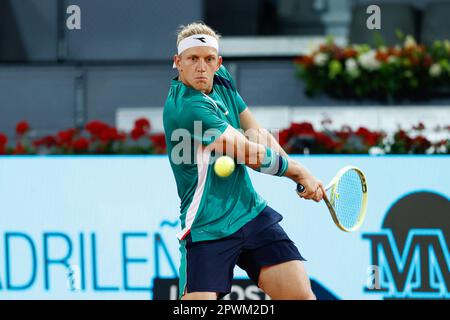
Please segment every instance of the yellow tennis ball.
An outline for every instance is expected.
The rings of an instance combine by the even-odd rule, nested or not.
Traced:
[[[235,163],[233,159],[231,157],[227,156],[220,156],[215,162],[214,166],[214,170],[217,175],[221,177],[227,177],[232,174],[235,168]]]

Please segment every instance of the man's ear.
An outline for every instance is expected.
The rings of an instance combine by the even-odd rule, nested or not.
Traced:
[[[176,53],[173,57],[173,61],[177,69],[181,68],[180,67],[180,58]]]
[[[221,66],[223,62],[222,56],[218,56],[218,64],[216,70],[217,72]]]

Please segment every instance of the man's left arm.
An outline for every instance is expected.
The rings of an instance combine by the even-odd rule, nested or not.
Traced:
[[[239,115],[240,119],[241,127],[244,131],[244,134],[250,141],[259,143],[264,145],[279,153],[281,155],[289,159],[288,155],[280,145],[273,135],[266,129],[259,124],[252,114],[247,106]]]

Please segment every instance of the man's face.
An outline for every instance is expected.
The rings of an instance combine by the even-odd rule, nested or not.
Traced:
[[[174,60],[179,71],[180,81],[189,86],[199,91],[206,93],[210,92],[212,88],[214,74],[220,67],[222,63],[222,57],[218,55],[217,50],[211,47],[192,47],[182,52],[181,55],[175,55]]]

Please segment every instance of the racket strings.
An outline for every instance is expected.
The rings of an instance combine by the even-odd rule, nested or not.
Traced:
[[[331,196],[331,202],[335,210],[336,215],[339,221],[345,228],[350,229],[356,225],[359,221],[363,202],[363,194],[361,178],[358,173],[353,170],[349,170],[339,180]]]

